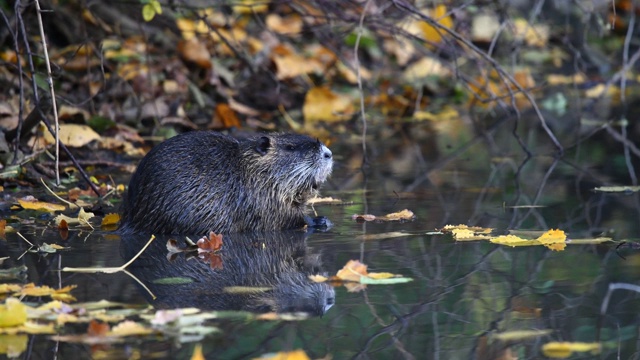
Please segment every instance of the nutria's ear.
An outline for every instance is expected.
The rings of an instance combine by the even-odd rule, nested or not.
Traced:
[[[266,155],[270,146],[270,139],[265,136],[261,136],[256,142],[255,150],[260,154],[262,155]]]

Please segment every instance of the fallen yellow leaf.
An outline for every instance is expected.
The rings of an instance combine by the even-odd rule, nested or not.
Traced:
[[[133,321],[128,320],[124,321],[113,327],[111,331],[107,333],[107,336],[123,337],[137,335],[144,335],[151,334],[154,330],[145,327]]]
[[[552,358],[566,358],[572,355],[573,352],[589,352],[592,354],[598,354],[602,348],[599,343],[566,342],[551,342],[546,344],[542,346],[542,351],[545,356]]]
[[[13,327],[21,325],[25,323],[27,319],[27,306],[21,303],[21,301],[16,298],[11,297],[11,298],[6,299],[5,304],[0,305],[0,328]]]
[[[309,90],[306,95],[303,107],[304,120],[308,122],[321,121],[326,121],[331,122],[347,120],[351,118],[353,111],[353,107],[351,101],[348,97],[336,94],[326,87],[314,87]]]
[[[39,201],[32,197],[26,197],[18,200],[18,202],[22,208],[26,209],[52,212],[57,211],[62,211],[67,208],[63,205],[62,205]]]
[[[295,351],[284,352],[280,352],[261,357],[256,359],[265,360],[311,360],[303,350],[293,350]]]
[[[74,124],[61,124],[59,130],[59,137],[61,142],[70,147],[81,147],[88,144],[92,141],[100,139],[100,135],[95,132],[92,128],[86,125]],[[55,143],[55,139],[51,133],[45,130],[44,135],[45,143],[51,144]]]

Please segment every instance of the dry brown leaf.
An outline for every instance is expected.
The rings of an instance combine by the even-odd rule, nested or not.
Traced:
[[[297,15],[290,15],[286,17],[282,17],[276,14],[272,13],[266,16],[265,22],[267,26],[270,30],[280,34],[286,34],[290,35],[294,34],[298,34],[302,31],[303,23],[301,18]]]
[[[219,103],[215,109],[215,117],[214,121],[217,121],[223,124],[224,128],[230,128],[234,127],[238,128],[242,126],[234,110],[227,104],[223,103]]]
[[[60,124],[59,137],[61,142],[70,147],[81,147],[86,145],[95,140],[100,139],[100,135],[95,132],[92,128],[86,125],[72,124]],[[51,144],[55,143],[54,137],[48,131],[44,131],[44,138],[47,144]]]
[[[326,87],[314,87],[309,90],[306,95],[303,107],[304,120],[308,122],[321,121],[326,121],[330,122],[349,120],[353,113],[353,106],[350,99],[345,96],[336,94]]]
[[[106,334],[110,331],[110,327],[108,323],[100,322],[92,319],[89,324],[87,331],[87,335],[92,336],[106,336]]]
[[[212,68],[211,55],[205,44],[200,41],[197,37],[193,37],[187,40],[182,40],[178,42],[177,49],[180,56],[186,62],[194,64],[202,69],[208,69]]]

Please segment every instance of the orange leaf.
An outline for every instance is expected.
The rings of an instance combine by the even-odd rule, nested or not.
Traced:
[[[109,332],[110,328],[109,324],[101,322],[99,322],[95,320],[91,320],[89,324],[89,326],[87,330],[87,334],[90,336],[104,336]]]
[[[363,264],[357,260],[351,260],[342,268],[344,269],[339,270],[336,276],[343,280],[359,282],[361,276],[367,276],[367,265]]]

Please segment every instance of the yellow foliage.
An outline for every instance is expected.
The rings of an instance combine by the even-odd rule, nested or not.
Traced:
[[[280,352],[270,355],[266,356],[262,356],[258,359],[263,360],[311,360],[303,350],[293,350],[295,351],[284,352]]]
[[[25,198],[21,199],[18,199],[18,202],[22,208],[27,209],[34,210],[49,211],[47,212],[62,211],[66,208],[64,205],[55,204],[44,202],[38,201],[33,198]]]
[[[428,42],[434,43],[438,43],[442,42],[444,33],[443,30],[437,28],[431,25],[425,21],[419,23],[419,26],[422,31],[422,35],[424,39]],[[446,28],[451,29],[453,26],[453,21],[451,16],[447,15],[447,7],[444,5],[438,5],[429,12],[430,17],[436,21],[439,24]]]
[[[353,112],[353,108],[351,101],[348,97],[338,95],[326,87],[314,87],[309,90],[306,95],[303,107],[304,120],[308,122],[321,121],[327,121],[331,122],[347,120],[350,118]]]
[[[599,343],[566,342],[551,342],[546,344],[542,346],[542,351],[545,356],[551,358],[566,358],[572,355],[573,352],[589,352],[592,354],[598,354],[602,348]]]
[[[561,230],[557,229],[555,230],[550,230],[546,232],[537,239],[541,244],[553,250],[558,251],[564,250],[566,246],[566,234]]]
[[[120,323],[112,328],[112,330],[107,333],[107,336],[125,337],[135,335],[144,335],[151,334],[154,330],[145,327],[133,321],[128,320]]]
[[[116,225],[120,219],[120,218],[119,214],[115,213],[112,213],[105,215],[102,221],[101,226],[109,226]]]
[[[0,305],[0,328],[13,327],[17,326],[22,325],[26,322],[27,318],[27,306],[21,303],[19,299],[13,298],[8,298],[3,305]]]

